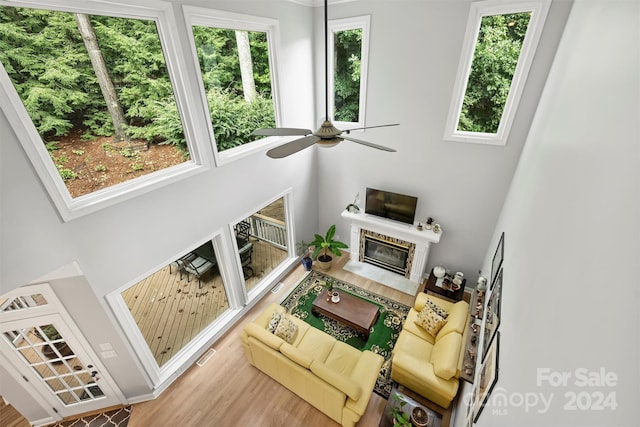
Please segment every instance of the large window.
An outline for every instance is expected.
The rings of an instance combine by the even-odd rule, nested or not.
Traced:
[[[163,366],[229,309],[224,279],[212,239],[207,241],[179,257],[169,264],[122,292],[121,295],[158,366]]]
[[[506,5],[492,1],[472,3],[467,33],[454,96],[448,120],[445,138],[458,141],[487,143],[504,145],[506,141],[533,57],[548,8],[548,2],[515,3]]]
[[[289,234],[287,230],[287,217],[285,197],[281,197],[235,224],[233,228],[240,263],[244,279],[245,288],[248,300],[258,294],[260,286],[271,273],[278,268],[282,268],[283,263],[289,258]]]
[[[210,118],[210,124],[219,162],[224,162],[255,147],[261,147],[264,141],[258,142],[251,132],[259,128],[276,126],[276,112],[274,96],[273,46],[277,26],[276,21],[205,9],[185,6],[185,13],[192,36],[194,54],[197,58],[202,87]]]
[[[329,71],[329,110],[333,117],[333,121],[339,124],[342,129],[364,126],[365,116],[367,66],[368,62],[369,16],[333,20],[328,23]]]
[[[185,95],[177,92],[170,71],[179,72],[177,52],[171,50],[171,44],[163,35],[161,28],[167,28],[168,10],[145,11],[146,15],[135,17],[141,13],[139,9],[128,11],[127,17],[117,15],[126,13],[127,6],[102,5],[100,9],[80,9],[69,11],[34,8],[26,1],[0,2],[0,79],[1,105],[65,220],[91,211],[121,196],[132,197],[135,189],[150,189],[159,182],[194,169],[200,161],[197,150],[188,141],[186,134],[194,135],[183,122],[178,106]],[[52,0],[52,8],[64,6]]]

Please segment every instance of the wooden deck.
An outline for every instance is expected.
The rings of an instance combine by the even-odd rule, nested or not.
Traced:
[[[202,286],[200,287],[196,278],[183,273],[182,278],[179,272],[167,266],[123,292],[122,296],[132,314],[159,366],[165,363],[229,307],[222,279],[217,268],[202,276]],[[250,290],[287,257],[286,252],[260,241],[253,241],[254,247],[251,266],[253,270],[253,275],[245,279],[246,289]]]

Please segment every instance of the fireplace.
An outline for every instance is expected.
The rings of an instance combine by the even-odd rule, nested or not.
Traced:
[[[411,267],[415,250],[415,244],[368,230],[361,229],[359,257],[360,262],[368,263],[401,275],[407,278],[410,278]]]
[[[431,230],[418,230],[415,225],[411,225],[370,215],[365,213],[356,213],[345,211],[340,215],[351,223],[351,233],[350,244],[351,252],[350,257],[352,261],[370,265],[399,274],[416,283],[421,283],[426,269],[430,245],[439,242],[443,232],[435,233]]]

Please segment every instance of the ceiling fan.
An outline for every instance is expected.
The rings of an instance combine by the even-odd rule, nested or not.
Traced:
[[[317,130],[313,132],[309,129],[291,128],[263,128],[253,131],[251,135],[260,136],[301,136],[301,138],[296,139],[268,151],[267,155],[272,158],[282,158],[290,155],[316,144],[326,147],[330,147],[336,145],[342,141],[346,140],[384,151],[395,152],[395,149],[354,138],[343,134],[349,135],[349,131],[391,126],[397,126],[398,124],[390,124],[357,128],[343,131],[335,127],[329,118],[328,109],[328,18],[327,6],[328,1],[324,0],[324,7],[325,67],[325,120]]]

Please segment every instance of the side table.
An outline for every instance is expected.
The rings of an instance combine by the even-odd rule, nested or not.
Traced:
[[[466,283],[466,278],[463,279],[462,283],[457,290],[452,289],[443,279],[439,279],[434,276],[432,269],[428,277],[424,290],[425,293],[432,293],[445,298],[454,302],[462,300],[464,296],[465,285]]]
[[[390,396],[384,409],[379,425],[379,427],[393,427],[393,419],[390,412],[392,407],[399,407],[399,401],[393,397],[397,394],[407,402],[402,409],[406,413],[410,416],[412,409],[417,406],[423,407],[429,415],[428,427],[448,427],[451,420],[451,407],[448,409],[444,409],[414,392],[401,385],[394,385],[391,391]]]

